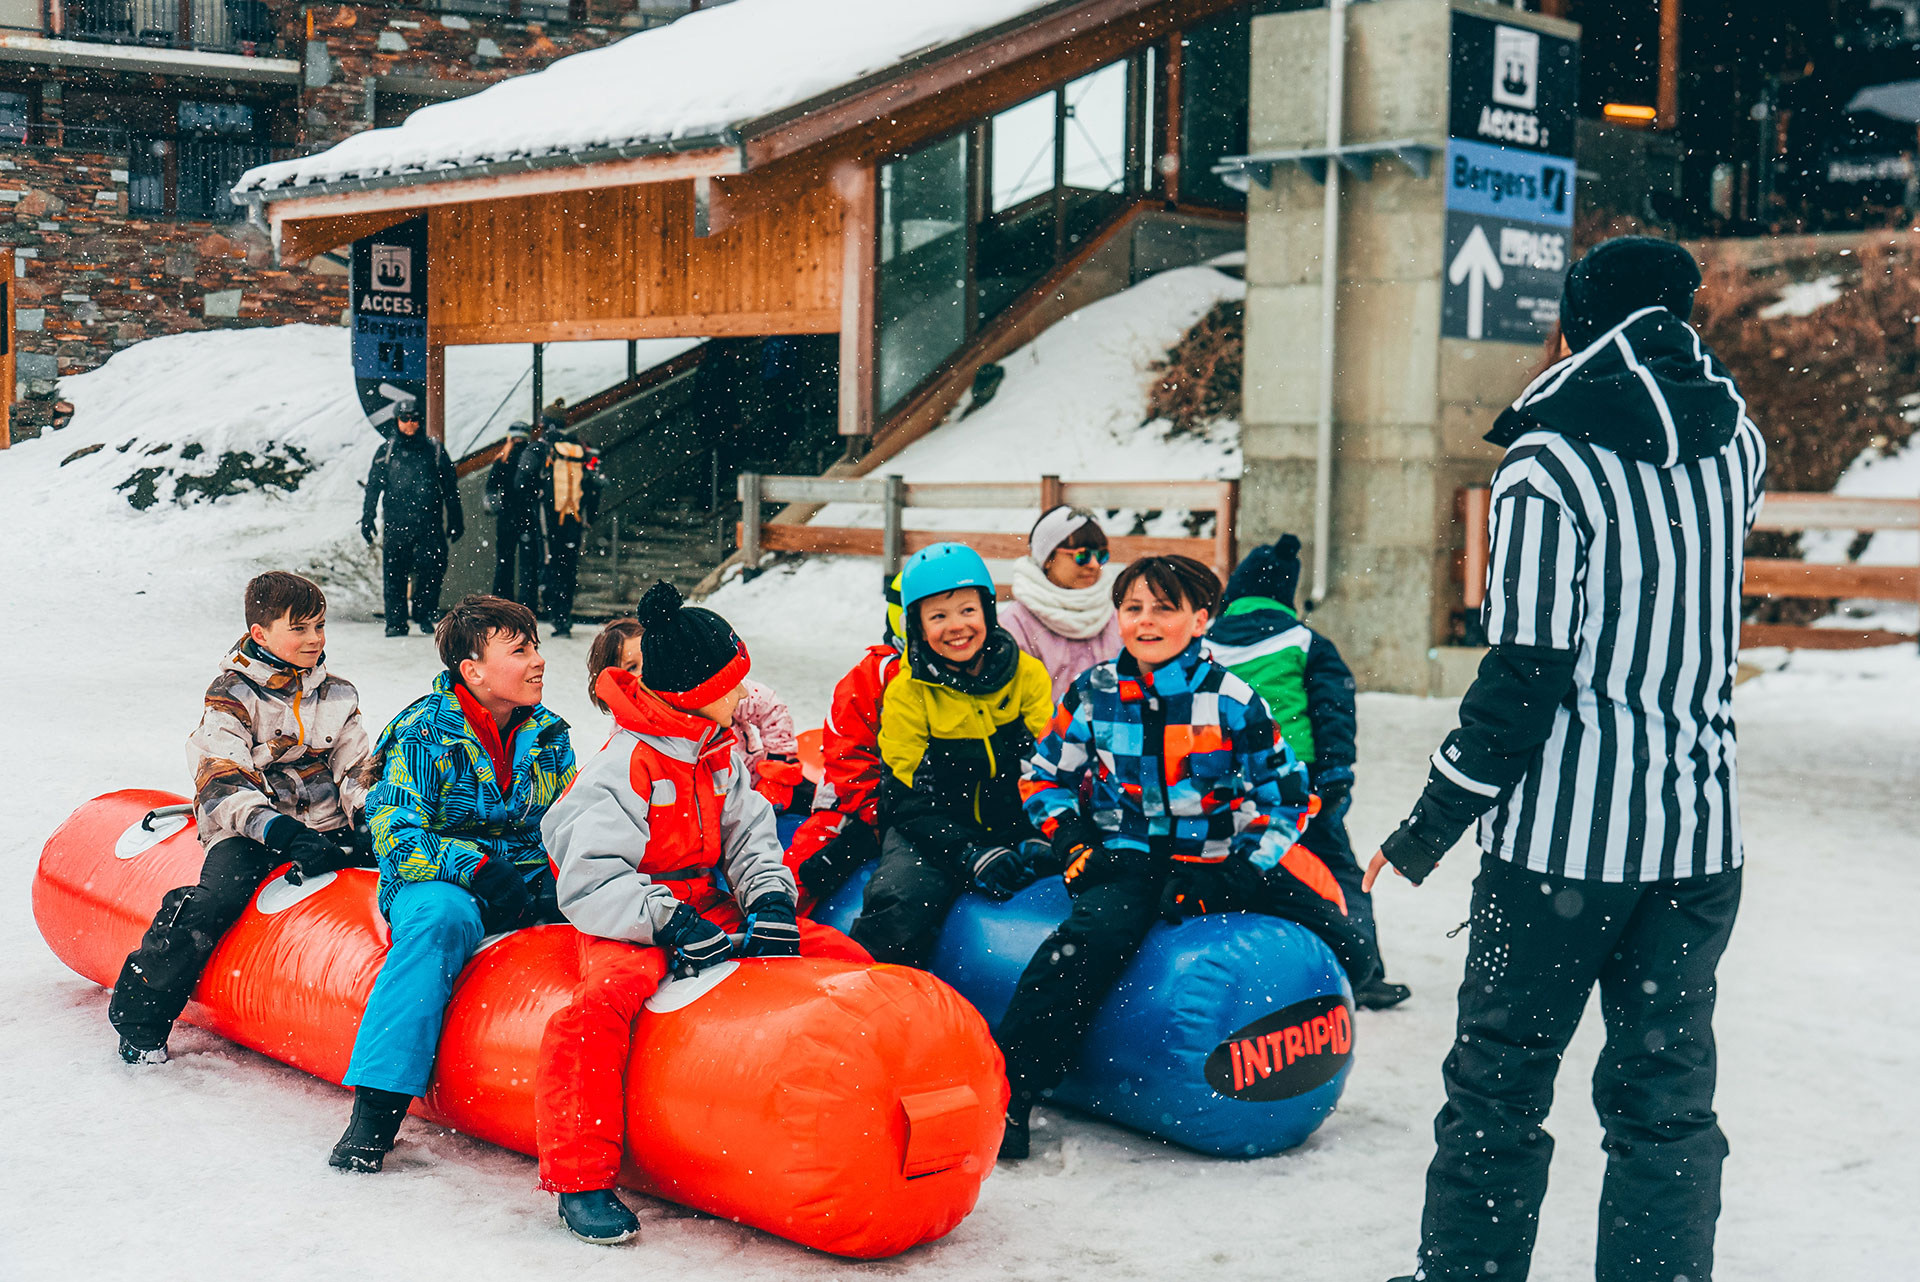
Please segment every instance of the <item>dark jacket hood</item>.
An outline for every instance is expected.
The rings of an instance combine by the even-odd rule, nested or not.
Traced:
[[[1716,454],[1731,441],[1747,409],[1729,373],[1709,352],[1691,326],[1663,308],[1644,308],[1540,375],[1510,408],[1502,412],[1485,439],[1506,448],[1528,431],[1547,430],[1573,440],[1605,447],[1627,458],[1668,467]]]

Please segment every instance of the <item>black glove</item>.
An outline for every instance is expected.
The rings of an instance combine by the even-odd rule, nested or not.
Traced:
[[[759,897],[752,906],[746,920],[746,937],[740,949],[740,955],[746,957],[798,957],[800,952],[800,932],[798,927],[795,900],[783,892],[770,892]]]
[[[1312,791],[1321,798],[1321,814],[1330,816],[1349,798],[1354,782],[1354,772],[1349,766],[1326,767],[1313,778]]]
[[[524,923],[532,906],[532,896],[519,869],[512,862],[486,855],[470,876],[468,889],[480,903],[484,933],[488,936],[514,930]]]
[[[329,836],[318,833],[292,817],[281,815],[272,820],[265,831],[265,843],[269,849],[291,861],[284,878],[293,885],[302,885],[306,878],[319,876],[350,865],[352,848],[344,849]]]
[[[360,531],[363,538],[370,547],[375,540],[376,534],[376,527],[373,518],[365,517],[360,524]]]
[[[1159,903],[1159,912],[1163,919],[1177,925],[1186,918],[1223,910],[1227,899],[1228,873],[1224,861],[1204,863],[1179,862],[1165,881]]]
[[[1051,857],[1059,872],[1070,885],[1083,874],[1101,849],[1102,843],[1098,832],[1076,816],[1064,819],[1058,825],[1050,844]]]
[[[880,855],[878,838],[873,828],[858,818],[849,816],[840,832],[800,865],[796,874],[802,886],[818,900],[824,901],[840,890],[860,868]]]
[[[997,901],[1007,901],[1038,879],[1039,873],[1030,866],[1030,853],[1004,845],[969,845],[963,855],[973,887]]]
[[[728,959],[734,955],[733,945],[727,934],[716,925],[697,914],[691,906],[683,903],[678,906],[665,927],[654,932],[654,942],[668,953],[670,969],[676,973],[687,972],[694,974]]]

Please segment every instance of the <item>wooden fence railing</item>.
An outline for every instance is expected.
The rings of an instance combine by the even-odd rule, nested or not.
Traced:
[[[1744,564],[1743,596],[1761,598],[1855,598],[1920,602],[1920,565],[1866,565],[1749,557]],[[1797,532],[1816,529],[1845,529],[1867,532],[1920,529],[1920,498],[1847,497],[1828,494],[1779,492],[1767,494],[1753,525],[1756,531]],[[1856,629],[1775,624],[1743,624],[1742,646],[1779,646],[1810,649],[1852,649],[1914,641],[1914,635],[1881,629]],[[1484,600],[1488,555],[1485,538],[1470,537],[1460,561],[1466,608],[1477,610]],[[1483,531],[1487,528],[1488,490],[1475,485],[1461,490],[1456,507],[1469,531]]]
[[[1861,598],[1920,602],[1920,565],[1824,564],[1782,559],[1750,558],[1746,561],[1743,596],[1773,598]],[[1794,532],[1815,529],[1848,529],[1866,532],[1889,530],[1920,530],[1920,498],[1871,498],[1802,493],[1769,493],[1755,519],[1755,530]],[[1913,635],[1880,629],[1856,629],[1748,623],[1742,627],[1742,645],[1816,649],[1851,649],[1913,641]]]
[[[888,576],[897,571],[907,555],[935,542],[965,542],[989,560],[1011,560],[1027,554],[1025,533],[910,529],[906,513],[912,509],[1029,509],[1037,513],[1062,503],[1094,509],[1210,511],[1216,517],[1211,537],[1109,536],[1113,558],[1122,562],[1155,555],[1187,555],[1209,564],[1224,581],[1236,561],[1234,529],[1238,497],[1238,481],[1152,481],[1068,482],[1050,475],[1033,482],[1004,482],[909,484],[898,475],[858,478],[801,477],[741,473],[737,487],[744,511],[738,537],[742,560],[755,567],[764,552],[800,552],[881,557]],[[761,519],[761,506],[770,503],[836,503],[876,504],[883,510],[881,528],[772,523]]]

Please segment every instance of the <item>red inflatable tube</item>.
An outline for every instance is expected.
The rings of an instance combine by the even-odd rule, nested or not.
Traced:
[[[948,1233],[970,1212],[997,1153],[1006,1099],[1002,1061],[984,1021],[966,1000],[931,975],[911,969],[804,958],[748,961],[663,987],[638,1020],[628,1069],[626,1186],[835,1254],[857,1258],[887,1257]],[[346,1071],[361,1012],[385,953],[388,930],[375,905],[375,874],[355,869],[293,887],[276,878],[265,885],[213,955],[186,1020],[337,1084]],[[545,1022],[567,1001],[577,973],[577,941],[570,926],[547,926],[516,932],[484,947],[460,976],[450,1005],[432,1087],[415,1111],[442,1124],[524,1153],[534,1152],[534,1067]],[[46,842],[33,886],[34,918],[51,949],[78,974],[111,984],[168,889],[195,881],[203,857],[189,817],[177,816],[142,826],[151,811],[183,803],[169,793],[129,789],[82,805]]]

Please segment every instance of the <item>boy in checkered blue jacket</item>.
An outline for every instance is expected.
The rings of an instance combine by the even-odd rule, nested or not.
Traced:
[[[1229,910],[1258,911],[1295,920],[1327,940],[1356,985],[1367,980],[1365,942],[1347,919],[1343,894],[1326,865],[1296,842],[1312,806],[1306,770],[1280,737],[1265,704],[1244,681],[1203,655],[1202,642],[1221,590],[1211,570],[1188,557],[1155,557],[1133,562],[1114,582],[1124,652],[1077,677],[1022,773],[1026,815],[1051,841],[1073,901],[1073,912],[1036,951],[996,1032],[1007,1063],[1011,1094],[1002,1158],[1028,1155],[1028,1114],[1036,1097],[1060,1083],[1087,1036],[1094,1014],[1154,922]],[[1090,773],[1090,793],[1083,813],[1081,791]]]

